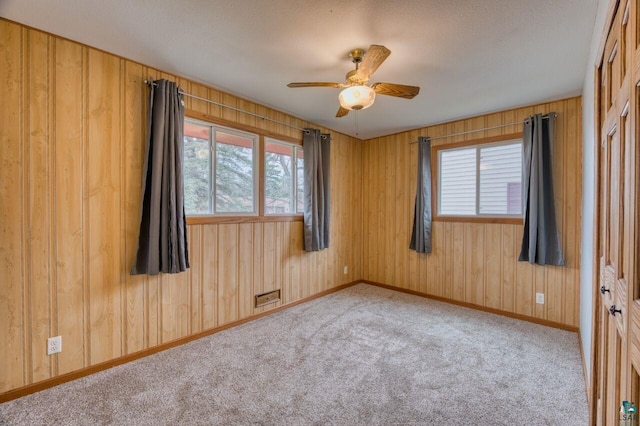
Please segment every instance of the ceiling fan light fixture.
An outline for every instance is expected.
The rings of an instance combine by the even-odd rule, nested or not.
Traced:
[[[339,94],[340,106],[348,110],[359,110],[369,108],[374,102],[376,93],[371,87],[364,85],[359,85],[346,88]]]

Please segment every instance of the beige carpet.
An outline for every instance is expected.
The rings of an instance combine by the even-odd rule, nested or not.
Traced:
[[[475,425],[587,425],[587,404],[578,343],[576,334],[361,284],[333,294],[153,356],[0,405],[0,423],[12,425],[69,424],[175,425],[179,424],[352,425],[392,424]]]

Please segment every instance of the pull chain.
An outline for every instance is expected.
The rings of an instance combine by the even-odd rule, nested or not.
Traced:
[[[355,126],[355,130],[356,136],[359,136],[358,118],[358,110],[355,110],[354,113]]]

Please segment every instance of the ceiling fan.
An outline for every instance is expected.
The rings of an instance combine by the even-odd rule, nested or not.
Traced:
[[[420,87],[381,82],[367,85],[371,76],[392,52],[382,45],[371,45],[368,51],[358,48],[350,51],[349,55],[356,68],[347,73],[345,83],[322,82],[302,82],[290,83],[286,86],[293,88],[308,87],[327,87],[344,89],[339,96],[340,107],[335,117],[343,117],[351,110],[359,110],[368,108],[374,103],[375,95],[379,94],[411,99],[419,93]]]

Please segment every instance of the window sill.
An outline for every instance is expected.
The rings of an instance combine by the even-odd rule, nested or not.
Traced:
[[[269,215],[267,216],[192,216],[186,218],[187,225],[210,224],[226,224],[249,223],[259,223],[282,222],[292,222],[303,221],[303,215]]]
[[[521,225],[524,223],[524,219],[519,217],[489,217],[467,216],[434,216],[433,219],[434,222],[452,222],[475,223],[507,224],[512,224]]]

